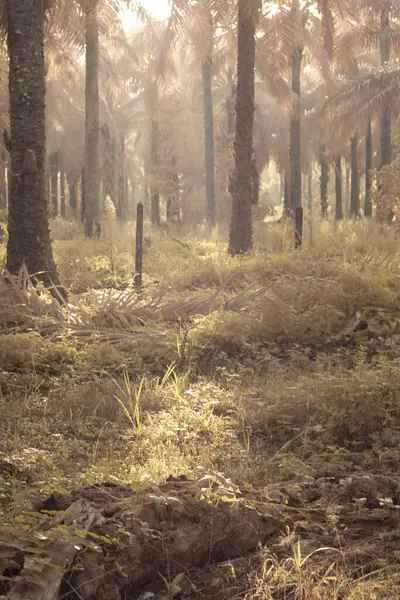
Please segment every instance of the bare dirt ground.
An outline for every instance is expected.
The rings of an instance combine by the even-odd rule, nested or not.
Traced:
[[[357,474],[341,479],[330,472],[315,478],[308,476],[295,483],[278,483],[256,490],[240,488],[217,474],[193,481],[173,476],[169,482],[137,491],[128,486],[109,484],[92,485],[63,496],[53,496],[37,507],[35,529],[37,537],[26,534],[26,548],[11,535],[1,543],[2,570],[5,576],[13,574],[10,581],[2,584],[11,597],[44,598],[47,578],[53,576],[54,568],[42,561],[40,550],[57,532],[65,539],[57,541],[63,578],[59,597],[77,600],[136,600],[180,598],[208,600],[233,600],[237,598],[347,598],[350,582],[368,580],[369,575],[397,569],[400,556],[400,478]],[[72,512],[75,520],[90,518],[89,537],[80,535],[83,526],[72,534],[68,516]],[[75,549],[73,566],[62,564],[67,546]],[[32,585],[40,594],[30,596]],[[358,597],[383,598],[393,596],[360,596]]]

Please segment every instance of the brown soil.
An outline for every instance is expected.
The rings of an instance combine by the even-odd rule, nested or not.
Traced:
[[[52,509],[65,510],[78,501],[83,501],[97,513],[91,531],[99,547],[96,552],[91,547],[81,551],[76,561],[80,569],[67,571],[60,594],[63,599],[98,600],[189,598],[204,600],[231,600],[242,597],[249,585],[249,573],[258,570],[266,557],[273,555],[279,562],[293,556],[293,547],[300,542],[302,557],[315,553],[309,560],[317,571],[324,570],[332,563],[357,577],[398,562],[400,547],[400,518],[399,501],[400,479],[372,475],[349,477],[344,480],[326,477],[315,479],[306,476],[303,481],[291,484],[275,484],[256,491],[250,491],[232,486],[231,491],[214,482],[175,481],[136,492],[128,487],[109,484],[88,487],[50,502]],[[184,574],[182,581],[168,588],[161,576],[170,582],[180,573]],[[276,598],[295,597],[276,594]]]

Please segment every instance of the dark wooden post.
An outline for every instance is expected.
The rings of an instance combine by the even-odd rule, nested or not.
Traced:
[[[140,292],[142,285],[142,272],[143,250],[143,212],[144,206],[142,202],[137,203],[136,231],[136,242],[135,265],[135,276],[134,281],[136,290]]]
[[[295,248],[298,248],[302,246],[303,228],[303,210],[302,206],[297,206],[295,210]]]

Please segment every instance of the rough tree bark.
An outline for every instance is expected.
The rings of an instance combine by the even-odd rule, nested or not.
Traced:
[[[207,58],[203,61],[202,68],[203,98],[204,114],[204,141],[205,163],[206,208],[206,231],[209,236],[216,222],[216,202],[215,179],[215,164],[214,141],[214,124],[213,107],[212,84],[212,63],[211,58]]]
[[[335,158],[335,197],[336,201],[335,208],[335,220],[343,220],[343,206],[342,183],[342,159],[340,155]]]
[[[84,227],[85,235],[91,237],[99,234],[100,228],[99,217],[100,195],[100,157],[99,134],[99,38],[97,16],[97,0],[90,0],[85,6],[86,50],[86,75],[85,98],[85,185],[86,189],[85,198]]]
[[[24,262],[30,274],[36,273],[47,284],[51,283],[58,284],[58,277],[53,257],[50,235],[48,207],[45,192],[45,94],[46,90],[44,48],[44,17],[42,0],[6,0],[8,26],[9,76],[11,139],[11,181],[9,203],[7,259],[7,269],[13,274],[17,274]]]
[[[351,190],[350,213],[350,217],[359,217],[360,211],[360,183],[359,176],[358,153],[358,133],[355,133],[351,140]]]
[[[369,118],[367,126],[366,141],[365,148],[366,152],[366,156],[365,158],[366,162],[365,181],[365,196],[364,215],[369,218],[373,217],[372,216],[372,179],[371,172],[373,164],[372,132],[371,118]]]
[[[237,81],[236,123],[235,146],[235,170],[233,175],[232,196],[232,211],[229,238],[229,252],[234,255],[247,251],[252,248],[253,241],[252,237],[252,162],[253,142],[255,79],[255,59],[256,49],[255,28],[259,7],[257,9],[257,15],[250,14],[247,0],[239,0],[238,7],[238,48]]]

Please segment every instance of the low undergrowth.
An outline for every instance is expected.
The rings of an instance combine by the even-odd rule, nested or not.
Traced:
[[[208,472],[220,471],[247,490],[332,473],[347,479],[355,473],[396,473],[399,467],[400,404],[399,251],[395,235],[372,224],[345,223],[334,230],[328,222],[313,230],[313,244],[308,240],[300,253],[290,250],[291,227],[277,224],[256,232],[256,249],[248,257],[229,259],[221,242],[147,235],[145,253],[145,288],[139,299],[132,293],[133,227],[108,229],[99,240],[84,240],[75,226],[56,223],[53,228],[56,258],[64,281],[70,289],[70,306],[63,311],[63,318],[30,314],[28,320],[5,324],[0,340],[0,412],[0,508],[3,520],[10,520],[53,492],[60,494],[92,483],[111,482],[139,489],[150,482],[163,482],[171,473],[195,479]],[[399,571],[365,580],[362,573],[355,577],[344,567],[333,575],[328,566],[292,553],[283,558],[264,557],[248,578],[237,577],[238,589],[226,598],[368,599],[393,598]],[[5,462],[16,466],[11,475]]]

